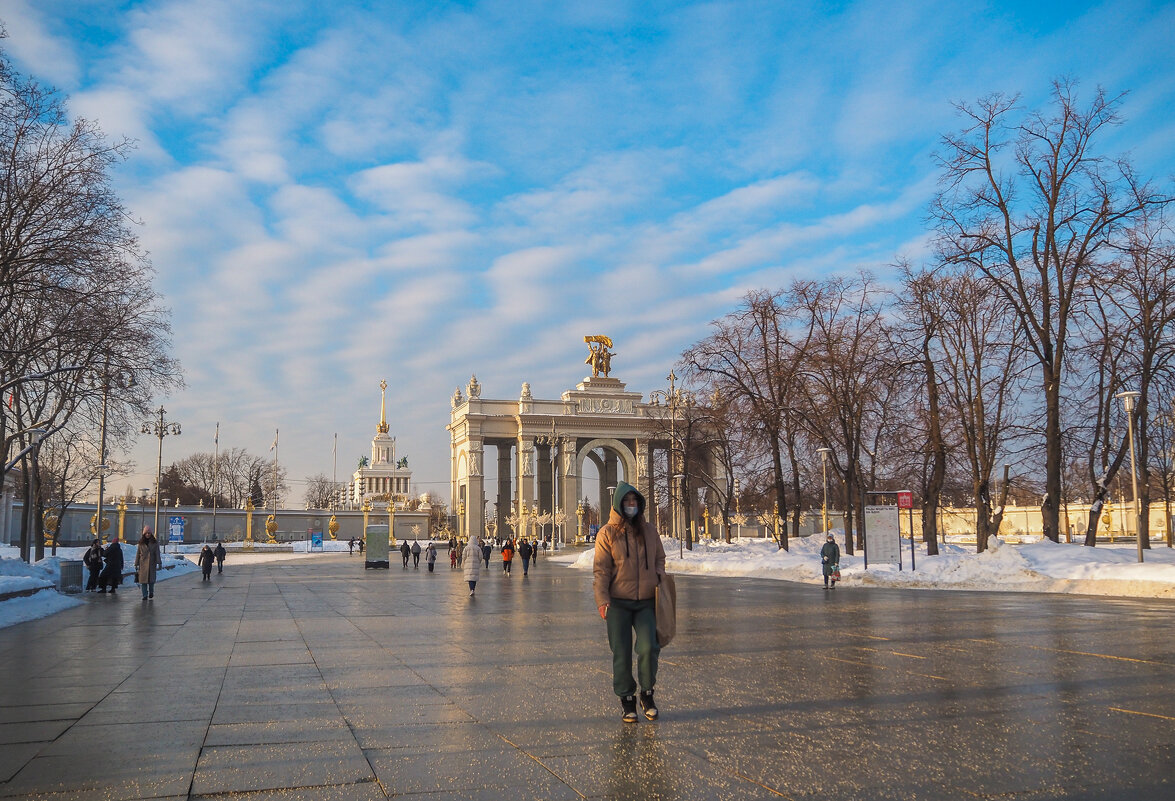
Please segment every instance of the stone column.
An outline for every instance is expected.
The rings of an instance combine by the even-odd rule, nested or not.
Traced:
[[[498,487],[496,513],[496,524],[499,531],[504,530],[506,525],[505,521],[510,512],[510,508],[512,496],[512,471],[511,464],[513,445],[509,443],[504,442],[497,444],[498,460]]]
[[[607,496],[606,482],[605,481],[606,470],[604,462],[595,451],[588,453],[586,458],[590,460],[596,468],[596,472],[600,479],[599,484],[597,502],[601,516],[600,525],[607,522],[608,512],[610,508],[610,500]]]
[[[534,479],[535,475],[535,451],[533,439],[528,438],[519,438],[518,447],[517,474],[518,478],[517,497],[518,504],[525,504],[528,514],[531,505],[535,499]],[[521,510],[514,508],[516,513]]]
[[[539,443],[536,447],[536,468],[538,488],[537,500],[540,512],[552,510],[552,493],[551,456],[551,446]]]
[[[580,496],[580,488],[576,465],[577,443],[575,437],[562,437],[559,458],[560,463],[558,479],[559,485],[559,509],[566,517],[562,529],[563,542],[574,542],[576,537],[576,528],[577,524],[576,511]]]
[[[637,462],[635,480],[631,482],[646,499],[647,504],[651,505],[652,501],[651,482],[651,464],[652,458],[649,440],[636,440],[635,445],[635,455]],[[646,518],[652,520],[652,516],[647,513]]]
[[[607,499],[606,503],[601,505],[603,510],[610,510],[612,501],[609,487],[615,488],[619,482],[618,458],[616,454],[609,450],[605,450],[605,468],[603,478],[603,484],[602,493]]]
[[[480,537],[484,534],[485,495],[484,490],[483,463],[483,451],[484,447],[482,439],[473,439],[469,444],[467,489],[466,494],[466,537],[475,534]]]

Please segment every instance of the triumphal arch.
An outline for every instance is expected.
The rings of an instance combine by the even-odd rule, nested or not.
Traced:
[[[486,399],[475,375],[451,397],[451,498],[453,510],[460,515],[462,534],[482,534],[488,502],[495,501],[493,516],[500,532],[511,514],[564,513],[566,533],[575,531],[578,502],[585,496],[583,477],[585,463],[592,462],[601,481],[598,495],[590,500],[606,513],[610,505],[605,491],[622,479],[638,487],[652,505],[654,486],[659,499],[667,498],[668,478],[653,476],[656,453],[671,449],[670,408],[652,397],[648,403],[640,392],[629,391],[623,382],[611,376],[612,342],[607,336],[584,337],[591,350],[586,361],[592,368],[592,374],[554,400],[533,398],[529,382],[523,382],[517,399]],[[485,457],[487,447],[493,447],[497,461],[497,490],[495,499],[486,498]]]

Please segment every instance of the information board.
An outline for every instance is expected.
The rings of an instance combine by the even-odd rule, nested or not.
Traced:
[[[868,564],[901,564],[901,546],[899,522],[899,511],[898,506],[870,505],[865,507],[866,549],[866,557]]]
[[[323,551],[323,533],[320,531],[311,531],[310,535],[311,540],[310,545],[310,551]]]
[[[168,520],[169,542],[178,543],[182,543],[184,540],[185,519],[181,516],[171,516]]]

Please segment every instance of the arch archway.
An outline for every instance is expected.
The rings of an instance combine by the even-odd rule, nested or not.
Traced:
[[[624,442],[613,438],[596,438],[586,442],[577,449],[575,466],[577,499],[585,497],[584,477],[584,463],[589,460],[593,462],[599,479],[599,487],[593,502],[598,505],[600,516],[599,524],[606,522],[611,505],[607,487],[614,487],[621,478],[628,483],[636,484],[637,462],[635,454]],[[600,450],[604,451],[605,458],[601,460],[595,453]],[[609,460],[608,455],[614,456],[614,460]]]

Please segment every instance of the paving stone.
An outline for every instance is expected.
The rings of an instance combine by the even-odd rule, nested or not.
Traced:
[[[488,571],[471,602],[458,573],[407,571],[376,575],[329,554],[294,566],[243,565],[214,589],[187,575],[170,581],[155,608],[98,598],[49,618],[0,631],[0,739],[47,738],[0,745],[0,795],[71,799],[144,798],[199,793],[236,798],[381,798],[393,792],[423,799],[640,798],[955,798],[1173,798],[1170,764],[1175,763],[1175,654],[1168,634],[1172,602],[843,588],[836,595],[786,582],[686,577],[679,581],[679,636],[663,653],[657,691],[664,719],[658,724],[621,725],[601,622],[592,614],[589,573],[545,564],[525,582]],[[159,757],[141,771],[128,769],[145,742]]]
[[[246,747],[206,747],[202,752],[192,785],[192,794],[199,795],[244,791],[370,782],[374,780],[372,769],[353,739],[348,741],[332,741],[309,743],[272,744]]]

